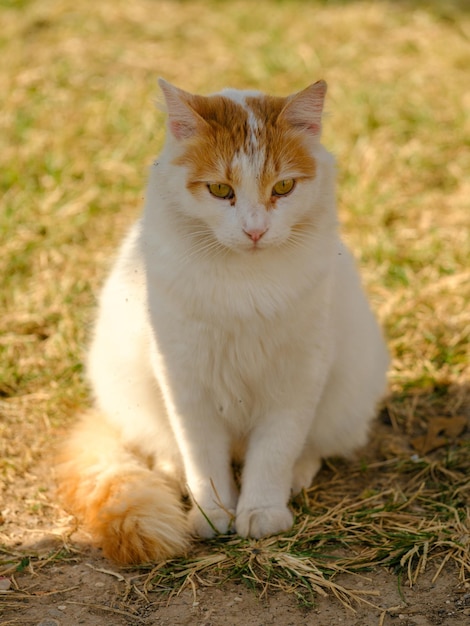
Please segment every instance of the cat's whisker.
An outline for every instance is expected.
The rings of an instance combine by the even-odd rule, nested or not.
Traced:
[[[306,248],[310,248],[312,243],[318,242],[318,237],[315,232],[301,231],[296,230],[291,232],[289,236],[285,241],[286,245],[291,248],[298,248],[302,247]]]
[[[190,229],[186,224],[178,228],[179,240],[185,244],[186,251],[184,255],[180,257],[180,261],[181,265],[186,265],[190,260],[215,258],[225,248],[215,237],[212,229],[200,224]]]
[[[202,245],[192,247],[189,253],[184,257],[184,261],[188,262],[192,260],[196,257],[201,260],[203,259],[216,258],[219,254],[228,249],[216,240],[212,240],[207,242]]]
[[[213,239],[214,237],[213,232],[209,229],[199,229],[201,230],[196,230],[188,232],[184,230],[181,234],[180,237],[182,241],[197,239]]]

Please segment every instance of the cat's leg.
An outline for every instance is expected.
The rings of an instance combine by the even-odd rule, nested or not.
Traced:
[[[238,495],[232,473],[231,464],[227,462],[229,455],[229,447],[224,445],[216,454],[210,451],[191,455],[186,465],[187,483],[193,504],[192,508],[189,514],[189,522],[191,530],[197,537],[209,538],[218,533],[224,534],[233,530]],[[218,438],[211,435],[214,445]]]
[[[308,430],[310,417],[307,412],[293,412],[289,410],[280,411],[272,412],[255,426],[248,444],[242,478],[242,489],[237,508],[236,525],[237,532],[243,536],[260,537],[285,531],[292,526],[293,516],[287,505],[290,495],[296,460],[300,456]]]
[[[191,419],[185,425],[185,436],[181,444],[183,460],[185,464],[186,478],[193,505],[189,515],[190,526],[196,535],[208,538],[219,532],[224,533],[230,530],[233,523],[238,495],[234,480],[230,457],[230,440],[228,430],[220,420],[207,418],[202,407],[199,416],[193,405]]]
[[[207,350],[207,343],[214,341],[212,328],[208,328],[191,319],[183,318],[176,324],[174,311],[163,310],[163,303],[155,301],[154,320],[155,327],[160,329],[159,343],[151,345],[151,358],[154,377],[159,383],[169,422],[184,468],[186,487],[193,504],[189,514],[190,529],[194,535],[208,538],[219,532],[224,533],[231,529],[238,497],[238,491],[235,484],[231,462],[232,434],[228,423],[218,412],[214,391],[208,384],[213,361],[212,353]]]
[[[295,343],[299,334],[297,326],[292,339],[285,345],[285,355],[292,351],[292,358],[274,363],[272,368],[279,367],[279,371],[272,370],[267,375],[272,376],[274,371],[277,385],[270,400],[262,408],[263,412],[253,426],[248,441],[242,478],[242,486],[237,508],[236,523],[237,532],[243,536],[260,537],[285,531],[293,524],[293,516],[288,507],[292,487],[299,488],[310,482],[319,465],[319,458],[314,458],[308,461],[302,455],[309,436],[317,405],[323,390],[331,362],[329,347],[328,318],[326,310],[320,308],[316,313],[317,333],[305,336],[301,347]],[[318,301],[322,302],[328,298],[329,286],[326,282],[319,292]],[[317,357],[313,360],[309,357],[312,353]],[[308,320],[313,316],[309,313]]]
[[[233,475],[231,463],[231,438],[229,429],[225,422],[211,412],[213,401],[205,392],[199,393],[192,387],[180,387],[175,395],[177,400],[169,412],[170,418],[181,453],[184,465],[187,486],[193,505],[189,515],[189,524],[194,535],[208,538],[219,532],[224,533],[230,530],[234,518],[238,494]]]

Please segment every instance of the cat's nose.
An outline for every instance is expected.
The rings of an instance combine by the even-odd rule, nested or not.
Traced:
[[[264,235],[267,230],[267,228],[251,228],[249,229],[244,229],[245,234],[252,239],[252,240],[255,244]]]

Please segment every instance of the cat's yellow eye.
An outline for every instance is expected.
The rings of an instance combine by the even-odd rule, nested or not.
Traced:
[[[272,190],[272,195],[277,196],[282,196],[286,195],[292,191],[295,185],[295,179],[286,179],[285,180],[281,180],[277,182],[274,186]]]
[[[213,183],[208,185],[209,192],[214,196],[221,199],[230,199],[234,197],[234,192],[231,186],[227,184],[221,183]]]

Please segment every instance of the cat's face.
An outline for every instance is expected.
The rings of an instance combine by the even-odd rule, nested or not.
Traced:
[[[311,208],[316,189],[317,162],[314,149],[318,144],[325,87],[325,83],[317,83],[306,90],[288,98],[274,98],[257,93],[228,90],[210,97],[193,96],[161,81],[168,107],[169,125],[174,152],[173,165],[181,169],[185,183],[185,211],[202,223],[201,232],[205,229],[220,244],[233,250],[251,252],[282,245],[299,238],[314,218]]]

